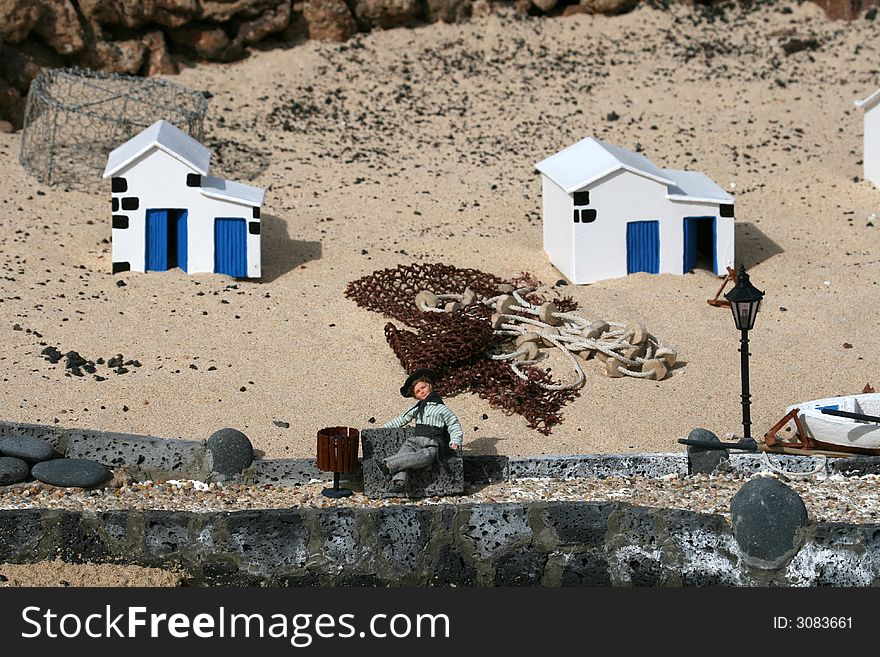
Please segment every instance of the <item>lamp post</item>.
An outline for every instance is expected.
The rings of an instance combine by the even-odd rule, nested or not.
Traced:
[[[753,328],[764,294],[750,283],[748,275],[741,264],[738,274],[735,287],[724,296],[729,301],[736,327],[741,331],[741,344],[740,348],[741,356],[742,408],[744,436],[738,443],[753,450],[757,445],[751,435],[750,427],[751,423],[750,413],[748,331]]]

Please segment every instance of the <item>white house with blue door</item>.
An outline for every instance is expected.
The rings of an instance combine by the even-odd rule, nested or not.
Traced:
[[[261,188],[209,176],[210,151],[196,140],[166,121],[160,120],[111,152],[103,176],[112,179],[112,271],[162,271],[178,267],[188,273],[215,272],[235,277],[258,278],[261,274],[261,225],[260,214],[265,192]]]
[[[543,229],[544,248],[552,264],[574,284],[584,284],[640,272],[682,274],[701,267],[722,275],[734,262],[734,199],[702,173],[661,169],[640,154],[591,138],[587,138],[538,163],[535,167],[542,175]]]
[[[863,163],[864,173],[864,178],[880,188],[880,88],[866,98],[855,101],[855,105],[864,111]]]

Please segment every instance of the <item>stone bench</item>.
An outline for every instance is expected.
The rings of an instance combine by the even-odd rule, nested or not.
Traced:
[[[363,459],[362,464],[364,492],[370,498],[393,497],[421,497],[459,495],[464,493],[464,470],[462,457],[450,454],[426,467],[409,471],[406,488],[403,494],[390,492],[391,478],[383,473],[379,467],[378,461],[396,453],[405,440],[415,434],[412,426],[398,429],[365,429],[361,433]]]

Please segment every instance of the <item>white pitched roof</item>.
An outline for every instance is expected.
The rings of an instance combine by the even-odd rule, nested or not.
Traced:
[[[656,166],[642,155],[603,142],[592,137],[584,139],[549,157],[535,165],[538,170],[556,183],[568,193],[581,189],[593,182],[610,174],[619,169],[624,169],[668,185],[675,184],[664,171]]]
[[[104,179],[111,176],[153,148],[158,148],[179,160],[201,175],[206,175],[209,169],[210,159],[210,151],[196,140],[165,120],[159,120],[111,152],[108,157],[108,162],[103,174]]]
[[[680,171],[667,169],[663,172],[674,180],[674,184],[669,186],[667,190],[667,197],[671,200],[697,202],[730,204],[734,203],[734,198],[729,194],[725,192],[707,176],[700,172]]]
[[[880,88],[866,98],[862,100],[858,100],[854,101],[855,106],[863,109],[867,111],[871,109],[880,102]]]
[[[260,207],[263,203],[265,192],[262,188],[252,186],[211,176],[202,176],[201,193],[209,197],[224,200],[230,200],[238,202],[254,207]]]

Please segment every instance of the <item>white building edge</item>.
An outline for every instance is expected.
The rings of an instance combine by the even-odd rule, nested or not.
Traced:
[[[862,109],[864,113],[863,167],[865,179],[871,181],[875,186],[880,187],[880,88],[866,98],[854,102],[855,106]]]

